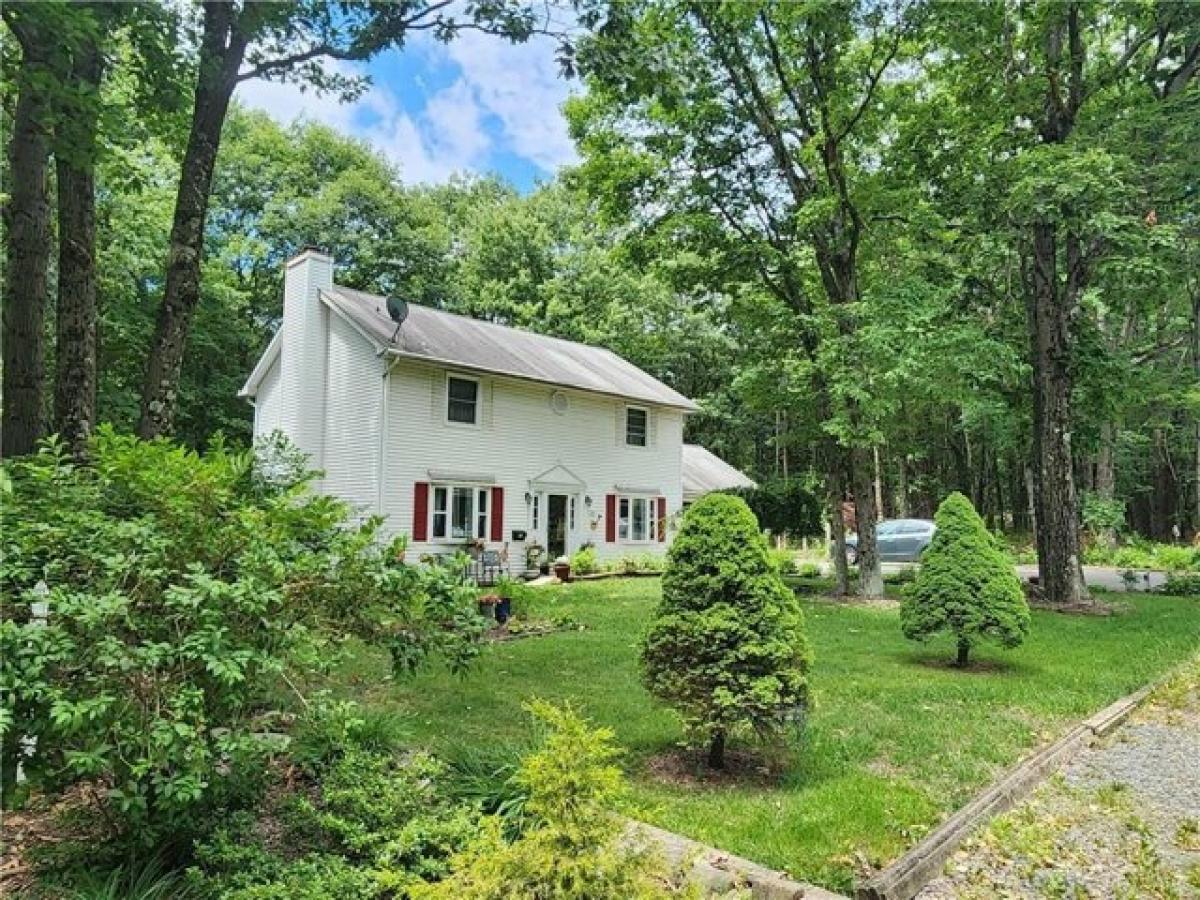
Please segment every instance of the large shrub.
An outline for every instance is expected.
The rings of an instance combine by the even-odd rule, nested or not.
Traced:
[[[799,715],[807,703],[810,654],[802,629],[802,617],[795,595],[785,586],[773,564],[754,515],[742,499],[724,494],[710,494],[689,507],[670,549],[662,582],[662,599],[640,650],[645,684],[654,695],[675,706],[682,714],[691,738],[708,745],[710,766],[723,767],[726,738],[749,730],[768,735]]]
[[[0,626],[0,722],[5,800],[11,800],[18,760],[33,784],[49,789],[87,781],[116,832],[148,844],[185,837],[204,827],[206,813],[251,802],[266,772],[266,755],[278,751],[278,699],[293,696],[300,676],[336,658],[336,646],[353,634],[388,646],[397,670],[410,670],[430,651],[443,650],[458,664],[469,658],[482,623],[475,612],[474,592],[445,572],[401,565],[400,546],[380,544],[377,521],[350,528],[343,505],[307,492],[304,479],[282,477],[279,467],[264,472],[250,452],[230,452],[218,445],[202,456],[164,441],[144,442],[101,429],[92,442],[89,466],[77,466],[56,443],[5,467]],[[44,619],[36,615],[40,602],[49,606]]]
[[[948,496],[939,507],[935,519],[937,530],[930,545],[922,557],[922,564],[914,582],[906,588],[901,607],[902,632],[910,639],[924,640],[942,632],[951,632],[957,644],[957,664],[967,665],[971,648],[983,641],[993,641],[1005,647],[1020,645],[1029,629],[1030,615],[1025,596],[1011,560],[987,529],[967,498],[957,491]]]

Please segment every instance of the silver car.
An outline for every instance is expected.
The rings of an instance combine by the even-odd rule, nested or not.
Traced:
[[[882,561],[917,561],[932,540],[936,527],[933,521],[919,519],[896,519],[879,522],[876,531],[878,549]],[[857,535],[852,534],[846,537],[847,553],[847,560],[850,565],[856,565],[858,560]]]

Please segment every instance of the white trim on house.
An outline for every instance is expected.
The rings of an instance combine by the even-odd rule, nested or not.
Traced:
[[[496,484],[496,476],[492,474],[468,473],[450,470],[428,469],[427,473],[430,483],[447,483],[454,482],[466,484],[491,485]]]
[[[640,494],[617,494],[617,542],[621,544],[640,546],[658,543],[657,512],[658,495]],[[642,524],[644,536],[640,538],[634,537],[635,517],[635,507],[642,505],[643,513]]]
[[[255,392],[279,355],[282,344],[282,338],[281,329],[277,329],[243,386],[238,393],[239,397],[248,398],[253,402]]]
[[[427,527],[431,543],[453,544],[478,540],[488,541],[491,531],[491,495],[492,489],[490,485],[475,483],[435,482],[428,487],[430,492]],[[455,496],[458,491],[465,491],[470,502],[466,514],[467,535],[454,535],[456,509]],[[441,536],[437,534],[437,516],[444,516],[444,532]],[[440,492],[446,502],[442,509],[438,510],[438,498]]]

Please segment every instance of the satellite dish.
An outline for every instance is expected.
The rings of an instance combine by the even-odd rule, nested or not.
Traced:
[[[406,301],[400,298],[394,297],[389,297],[386,302],[387,311],[389,316],[396,324],[396,328],[390,341],[394,342],[401,328],[409,313],[409,307]]]

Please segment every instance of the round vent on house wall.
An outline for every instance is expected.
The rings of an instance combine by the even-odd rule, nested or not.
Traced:
[[[569,407],[569,399],[565,393],[561,391],[554,391],[550,396],[550,405],[551,409],[555,414],[562,415],[568,411]]]

